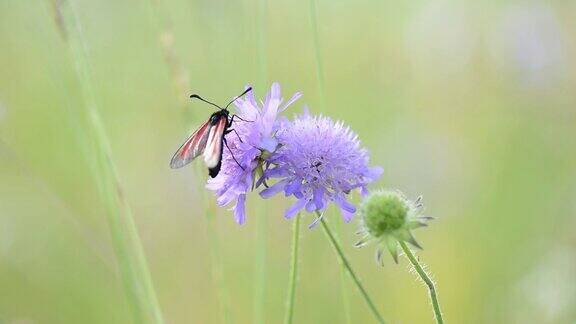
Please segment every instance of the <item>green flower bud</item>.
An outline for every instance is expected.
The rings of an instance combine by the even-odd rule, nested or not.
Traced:
[[[421,247],[412,235],[411,230],[421,227],[427,226],[427,221],[432,218],[422,216],[423,205],[421,196],[414,202],[408,199],[400,191],[387,191],[381,190],[372,193],[364,199],[359,210],[362,228],[359,233],[364,236],[356,245],[356,247],[361,247],[372,241],[376,241],[378,245],[377,254],[377,259],[380,264],[382,262],[383,246],[388,250],[396,262],[398,262],[398,241],[405,241],[420,249]]]

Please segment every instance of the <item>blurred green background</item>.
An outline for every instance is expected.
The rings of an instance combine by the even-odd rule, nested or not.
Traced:
[[[429,228],[415,232],[424,249],[419,255],[435,277],[447,323],[573,323],[576,319],[576,149],[576,1],[325,1],[208,1],[179,0],[107,1],[70,0],[38,1],[0,0],[0,323],[126,323],[132,319],[115,254],[105,205],[98,192],[99,175],[90,171],[95,159],[84,112],[91,104],[99,113],[126,201],[131,207],[166,323],[278,323],[283,319],[290,253],[291,223],[283,218],[283,209],[292,202],[280,196],[263,202],[255,193],[248,199],[248,222],[241,227],[234,223],[231,212],[216,207],[213,195],[202,188],[207,175],[200,161],[183,170],[169,170],[168,160],[190,131],[212,112],[209,106],[187,100],[193,91],[222,104],[250,83],[261,98],[274,80],[281,82],[284,99],[301,90],[305,96],[287,111],[289,118],[309,103],[311,111],[348,122],[371,153],[372,164],[385,167],[384,177],[374,187],[399,188],[412,198],[424,195],[427,215],[436,217]],[[372,323],[372,316],[349,280],[345,280],[343,302],[341,269],[321,229],[302,229],[301,254],[295,313],[296,323],[346,323],[345,309],[348,304],[352,323]],[[384,316],[390,323],[433,323],[426,290],[409,271],[405,258],[396,266],[390,257],[382,269],[374,263],[374,248],[353,249],[358,220],[344,225],[333,208],[327,218],[338,230],[347,255]],[[85,61],[79,60],[77,47],[85,46]],[[303,224],[313,221],[307,214]]]

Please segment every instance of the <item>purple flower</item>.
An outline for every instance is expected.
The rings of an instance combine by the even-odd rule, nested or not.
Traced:
[[[226,137],[229,148],[223,147],[222,167],[217,177],[207,181],[207,188],[216,192],[218,205],[223,206],[228,204],[232,201],[236,200],[234,211],[235,220],[240,224],[244,223],[246,218],[245,209],[246,194],[253,189],[255,177],[262,173],[263,155],[275,152],[278,145],[275,135],[283,121],[277,119],[278,113],[283,111],[302,95],[298,93],[294,94],[290,100],[283,104],[280,91],[279,83],[274,83],[264,102],[259,105],[254,98],[253,92],[249,92],[244,98],[238,98],[234,103],[237,109],[237,114],[241,119],[235,118],[232,127],[237,133],[231,132]]]
[[[353,189],[360,188],[362,195],[367,193],[366,185],[379,177],[382,172],[382,168],[369,168],[368,163],[369,158],[367,151],[361,148],[356,134],[341,122],[334,122],[329,118],[322,116],[311,117],[307,111],[301,116],[297,116],[293,122],[285,124],[278,134],[280,146],[276,151],[267,161],[272,166],[264,172],[264,178],[280,178],[279,182],[270,187],[265,189],[260,193],[263,198],[268,198],[281,191],[287,196],[293,195],[299,200],[285,211],[285,218],[291,218],[304,208],[309,212],[317,211],[322,212],[331,201],[340,208],[343,217],[346,222],[350,221],[357,209],[345,198]]]

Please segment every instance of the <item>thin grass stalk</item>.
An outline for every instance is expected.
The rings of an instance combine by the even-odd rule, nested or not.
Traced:
[[[80,22],[72,3],[68,2],[68,10],[64,12],[60,1],[56,1],[54,7],[58,9],[58,16],[61,20],[56,22],[60,31],[66,30],[63,38],[67,43],[80,86],[86,112],[86,135],[93,143],[93,158],[97,161],[94,169],[100,194],[105,203],[114,248],[119,265],[122,278],[135,323],[164,323],[163,317],[152,282],[144,253],[130,207],[125,199],[111,155],[110,145],[98,112],[97,102],[94,92],[91,77],[91,68],[87,57],[86,42],[83,35]]]
[[[345,256],[343,250],[329,227],[327,223],[321,215],[317,212],[319,218],[323,229],[326,235],[338,257],[341,263],[343,264],[365,301],[375,318],[380,324],[384,324],[385,322],[383,318],[380,314],[367,292],[361,283],[359,279],[353,270],[348,260]]]
[[[258,208],[261,212],[257,213],[256,236],[256,243],[254,281],[254,318],[253,322],[257,324],[265,323],[266,284],[267,278],[267,266],[266,262],[267,256],[267,228],[268,222],[267,217],[266,208],[263,204]],[[266,22],[267,7],[268,5],[267,0],[257,0],[256,17],[256,33],[257,37],[256,41],[257,55],[259,74],[259,87],[263,89],[267,88],[268,78],[268,68]]]
[[[221,248],[215,225],[216,209],[208,207],[206,215],[207,227],[207,233],[209,241],[210,251],[212,262],[211,270],[219,300],[222,318],[223,323],[231,323],[230,295],[226,286],[225,275],[223,269],[223,265],[221,252]]]
[[[298,214],[295,219],[293,223],[293,234],[292,241],[291,258],[290,267],[289,282],[287,300],[285,318],[284,324],[291,324],[293,321],[294,311],[295,297],[295,293],[297,284],[298,272],[298,256],[300,233],[300,220],[301,216]]]
[[[321,51],[320,42],[320,38],[318,28],[317,14],[317,10],[315,0],[309,0],[310,8],[310,25],[312,29],[313,42],[315,55],[316,68],[316,72],[320,95],[321,104],[321,108],[325,111],[327,104],[325,93],[324,71]]]
[[[268,68],[267,45],[267,33],[266,35],[267,28],[266,24],[267,6],[268,5],[267,0],[257,0],[256,17],[256,29],[257,41],[256,39],[257,47],[257,54],[256,56],[258,60],[259,78],[259,82],[258,86],[263,89],[267,88],[268,80]]]
[[[320,44],[320,37],[318,27],[316,0],[309,0],[310,8],[309,14],[310,18],[310,24],[312,31],[316,68],[316,72],[318,85],[320,96],[321,110],[326,111],[327,106],[326,91],[325,87],[323,63]],[[351,323],[351,316],[348,292],[346,286],[346,270],[343,265],[340,269],[340,284],[341,296],[343,304],[343,311],[347,323]]]
[[[439,324],[444,324],[436,289],[434,283],[429,276],[411,250],[404,241],[398,241],[404,253],[409,260],[418,275],[428,288],[431,301],[436,321]]]
[[[218,230],[215,224],[217,215],[217,210],[211,201],[208,193],[200,181],[195,181],[199,184],[197,189],[201,200],[204,204],[206,227],[206,231],[209,244],[208,248],[211,260],[210,265],[211,274],[220,310],[221,322],[226,324],[232,322],[230,297],[230,293],[226,283],[225,266],[223,262],[221,245]],[[205,164],[196,163],[193,168],[194,175],[205,176]]]
[[[187,106],[188,102],[188,96],[190,89],[190,78],[188,73],[178,54],[174,45],[175,40],[172,28],[173,24],[167,11],[161,0],[148,0],[149,9],[153,24],[158,31],[160,48],[163,56],[164,62],[170,73],[174,90],[179,102],[184,121],[188,119],[191,111]],[[229,298],[229,292],[225,283],[225,276],[218,234],[214,224],[216,213],[209,203],[205,203],[204,206],[206,222],[206,231],[209,242],[208,248],[211,260],[210,265],[212,278],[214,283],[223,323],[231,323],[231,312]],[[192,169],[195,177],[204,175],[204,165],[200,164],[196,164],[194,168]],[[208,200],[204,187],[200,185],[201,181],[196,181],[203,203]]]
[[[265,304],[266,288],[267,268],[266,264],[267,256],[267,231],[268,221],[266,215],[265,207],[263,205],[258,207],[261,212],[258,213],[256,228],[256,244],[255,267],[254,276],[255,274],[255,289],[254,296],[255,300],[254,309],[254,323],[265,323]]]
[[[172,28],[173,24],[169,14],[166,9],[161,0],[148,0],[149,13],[152,22],[158,33],[158,40],[165,64],[169,72],[172,79],[173,88],[180,106],[184,111],[188,103],[190,87],[190,77],[176,50],[174,35]],[[186,110],[186,114],[190,113],[190,110]]]

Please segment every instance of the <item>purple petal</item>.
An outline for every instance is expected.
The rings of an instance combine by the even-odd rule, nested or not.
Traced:
[[[260,192],[260,196],[265,199],[269,198],[276,194],[284,189],[288,181],[288,180],[285,179],[281,181],[268,188],[265,189]]]
[[[286,209],[285,213],[285,217],[286,219],[290,219],[294,217],[304,206],[307,202],[307,200],[305,199],[300,199],[294,204],[287,209]]]
[[[317,210],[320,210],[324,208],[324,199],[323,201],[324,194],[324,190],[321,188],[319,188],[315,190],[313,195],[314,203],[316,207]]]
[[[341,209],[350,213],[354,213],[356,210],[355,206],[348,202],[345,198],[340,195],[336,195],[334,198],[334,199],[336,203],[340,208]]]
[[[316,206],[313,200],[309,200],[311,201],[308,201],[305,207],[306,207],[306,211],[311,212],[315,211],[316,210],[317,210]]]
[[[236,197],[237,192],[231,188],[227,188],[229,189],[227,190],[220,194],[220,195],[217,199],[217,204],[220,206],[224,206],[226,205]]]
[[[366,186],[361,186],[360,189],[361,187],[360,195],[361,193],[362,197],[366,197],[369,193],[369,192]]]
[[[269,152],[273,153],[276,149],[278,145],[278,141],[275,138],[271,137],[265,137],[267,138],[263,138],[258,145],[260,149],[264,149]]]
[[[353,219],[354,215],[354,213],[351,213],[343,209],[340,209],[341,211],[342,216],[345,222],[349,222]]]
[[[301,182],[299,179],[295,179],[286,186],[285,195],[285,196],[289,196],[300,190],[301,186]]]
[[[301,191],[297,191],[292,194],[297,198],[300,199],[304,198],[304,196]]]
[[[280,107],[279,111],[281,112],[288,108],[288,106],[289,106],[297,100],[302,96],[302,93],[298,92],[296,92],[287,102]]]
[[[263,175],[256,181],[255,186],[257,189],[267,178]]]
[[[245,201],[246,195],[244,194],[240,194],[237,199],[237,201],[236,205],[234,209],[234,216],[237,223],[241,225],[245,222],[246,217],[245,210]]]
[[[322,212],[319,217],[315,218],[313,222],[307,226],[309,227],[307,228],[311,229],[315,227],[322,219],[324,215],[324,213]]]
[[[287,171],[285,169],[277,168],[272,168],[274,169],[269,169],[265,170],[264,175],[267,178],[275,178],[282,177],[287,175]]]
[[[379,167],[371,167],[373,168],[369,168],[367,174],[366,172],[365,176],[370,179],[375,180],[380,177],[383,172],[383,168]]]
[[[278,82],[274,82],[271,87],[270,95],[270,99],[275,100],[279,100],[280,98],[280,86]]]

